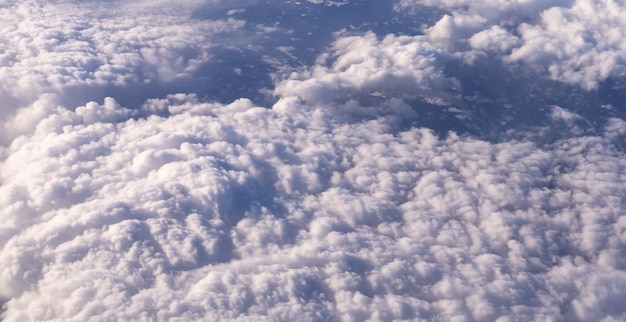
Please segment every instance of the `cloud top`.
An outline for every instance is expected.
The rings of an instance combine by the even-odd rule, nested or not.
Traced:
[[[209,59],[208,49],[211,45],[211,37],[216,34],[233,32],[242,26],[244,22],[228,19],[219,21],[189,20],[187,15],[177,14],[166,10],[162,13],[136,5],[129,7],[123,2],[114,15],[99,15],[98,11],[104,9],[91,2],[77,4],[70,2],[50,3],[32,0],[15,2],[11,8],[0,9],[5,28],[1,35],[2,50],[0,54],[0,90],[3,96],[12,97],[23,102],[30,102],[43,93],[53,92],[61,95],[71,87],[86,88],[98,86],[123,86],[135,83],[158,82],[170,82],[177,79],[191,76],[195,70]],[[12,107],[2,106],[6,110]]]
[[[328,53],[320,57],[314,67],[308,70],[293,73],[279,83],[274,91],[274,95],[283,97],[296,96],[310,103],[344,99],[357,92],[367,95],[383,94],[407,98],[437,94],[441,96],[446,89],[453,89],[459,86],[458,81],[443,74],[443,67],[448,55],[419,37],[389,35],[379,40],[374,33],[370,32],[363,35],[353,36],[348,35],[340,37],[332,44]]]
[[[327,45],[288,38],[275,40],[270,36],[315,34],[315,28],[290,34],[297,26],[265,22],[256,25],[242,18],[253,9],[298,13],[340,12],[369,2],[310,1],[267,4],[250,0],[233,8],[225,2],[114,1],[117,9],[103,11],[101,2],[3,2],[0,23],[0,93],[2,114],[0,152],[0,299],[3,321],[89,320],[382,321],[399,320],[514,321],[580,321],[625,320],[626,250],[624,207],[626,200],[626,123],[621,116],[623,88],[618,80],[611,86],[611,104],[602,105],[585,95],[578,102],[583,107],[555,100],[556,82],[526,82],[518,92],[511,90],[527,76],[509,79],[508,65],[532,66],[529,75],[542,75],[589,90],[609,78],[622,76],[621,3],[609,1],[449,1],[405,0],[397,2],[398,18],[418,17],[421,6],[436,6],[448,13],[416,35],[340,29]],[[273,79],[274,102],[263,107],[244,97],[223,104],[194,93],[195,86],[205,86],[208,74],[226,71],[235,78],[254,70],[258,79]],[[494,124],[524,116],[531,120],[494,138],[464,133],[459,125]],[[496,78],[489,90],[517,93],[538,84],[555,85],[534,90],[540,98],[510,96],[503,103],[475,83]],[[274,69],[264,69],[238,60],[253,52]],[[295,65],[308,50],[322,53],[310,65]],[[249,37],[218,44],[225,34]],[[523,111],[517,99],[538,105]],[[601,116],[587,120],[588,109]]]
[[[625,242],[619,233],[622,222],[624,155],[613,147],[623,138],[624,121],[613,120],[602,135],[567,138],[545,147],[522,141],[493,143],[452,134],[440,139],[427,129],[413,128],[391,136],[385,118],[347,123],[327,109],[263,109],[244,99],[227,105],[200,102],[192,96],[176,95],[153,101],[145,108],[166,107],[171,116],[128,119],[128,111],[108,98],[101,106],[93,103],[40,120],[34,132],[16,139],[8,149],[2,167],[2,214],[3,220],[0,282],[6,303],[5,320],[37,319],[138,318],[201,320],[211,318],[286,320],[303,317],[312,320],[468,318],[485,321],[500,317],[529,320],[566,318],[572,320],[620,318],[625,314],[618,303],[624,294],[612,286],[626,281],[622,256]],[[574,118],[555,108],[555,123]],[[303,104],[294,99],[280,104]]]
[[[588,90],[597,89],[600,83],[611,77],[620,78],[625,76],[625,63],[623,42],[624,18],[626,10],[623,4],[612,0],[594,1],[585,0],[529,1],[502,1],[498,3],[483,1],[442,1],[402,0],[396,6],[396,10],[404,10],[418,5],[433,6],[449,10],[450,14],[446,15],[434,25],[424,30],[432,39],[451,51],[481,50],[502,56],[504,61],[510,63],[522,63],[556,80],[579,85]]]

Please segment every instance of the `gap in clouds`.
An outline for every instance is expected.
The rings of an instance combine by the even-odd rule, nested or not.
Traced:
[[[582,117],[579,127],[587,134],[597,133],[604,127],[609,118],[626,118],[626,104],[622,85],[624,81],[609,79],[601,83],[598,90],[584,90],[578,86],[544,78],[522,65],[507,65],[491,57],[482,57],[467,65],[461,61],[452,61],[445,65],[445,75],[458,79],[461,85],[461,99],[455,107],[463,112],[464,122],[475,126],[466,133],[477,135],[483,139],[498,141],[512,139],[506,133],[511,133],[515,130],[525,133],[534,127],[550,126],[552,122],[550,116],[553,106],[558,106]],[[574,133],[561,133],[560,138],[565,137]],[[545,137],[546,143],[555,141]],[[429,127],[427,123],[421,125]]]

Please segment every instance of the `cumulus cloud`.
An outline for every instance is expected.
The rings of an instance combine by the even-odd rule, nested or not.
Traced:
[[[486,30],[481,31],[471,36],[468,41],[471,47],[480,50],[496,52],[506,52],[518,46],[520,42],[520,40],[504,29],[499,26],[494,26]]]
[[[286,108],[302,101],[286,99],[273,109],[255,107],[250,101],[240,100],[228,105],[201,102],[191,95],[176,95],[146,103],[146,109],[167,109],[171,115],[128,119],[128,111],[109,98],[101,105],[93,103],[41,119],[33,132],[13,141],[1,166],[3,223],[0,282],[7,321],[28,319],[145,318],[197,320],[211,318],[287,320],[301,318],[309,320],[422,319],[437,318],[487,320],[502,318],[530,320],[558,319],[579,320],[625,317],[619,301],[624,295],[613,285],[626,282],[622,214],[625,159],[623,153],[613,148],[624,122],[612,121],[604,134],[568,138],[545,147],[519,140],[497,144],[452,134],[440,139],[428,129],[412,128],[391,136],[385,118],[344,123],[329,109]],[[555,120],[576,118],[555,107]]]
[[[355,92],[375,95],[382,94],[408,98],[431,95],[444,96],[444,90],[451,90],[459,86],[458,81],[444,75],[443,67],[447,58],[446,54],[419,37],[388,35],[379,41],[374,33],[370,32],[363,35],[349,36],[340,36],[331,46],[329,52],[321,56],[314,67],[308,70],[293,73],[279,83],[273,93],[278,96],[296,96],[311,103],[345,99],[346,92],[353,96]]]
[[[528,44],[521,31],[539,27],[552,10],[576,11],[581,1],[555,9],[533,2],[502,2],[504,7],[492,8],[485,2],[449,1],[401,1],[398,6],[439,4],[452,12],[421,36],[340,32],[311,66],[288,66],[274,73],[276,103],[259,107],[247,97],[220,104],[191,93],[160,92],[135,106],[126,106],[115,96],[69,105],[66,89],[75,85],[87,90],[108,84],[130,88],[145,81],[174,82],[183,76],[201,82],[193,72],[209,59],[212,35],[243,27],[243,20],[189,18],[198,7],[193,0],[173,6],[163,1],[117,2],[123,15],[101,13],[96,2],[12,2],[18,10],[0,10],[12,22],[0,23],[9,32],[0,36],[17,45],[19,32],[31,35],[1,66],[0,86],[18,105],[1,107],[11,113],[3,124],[0,158],[0,295],[3,321],[161,320],[362,321],[419,320],[483,321],[506,320],[541,321],[626,320],[623,302],[626,279],[626,225],[623,208],[626,197],[626,121],[614,114],[595,125],[565,104],[544,105],[546,117],[529,129],[515,127],[495,140],[459,133],[455,127],[436,133],[426,110],[414,101],[440,102],[435,107],[463,115],[464,92],[448,63],[463,49],[512,57]],[[447,30],[435,37],[437,28],[456,28],[459,15],[485,15],[466,40],[465,49],[444,43]],[[504,22],[517,10],[513,3],[534,18],[512,28]],[[61,28],[63,19],[80,13],[99,19],[68,19],[68,28]],[[10,84],[23,81],[36,85],[31,93]],[[346,8],[331,1],[312,1],[328,9]],[[110,79],[96,72],[113,65]],[[75,62],[81,57],[94,62],[81,65]],[[57,39],[49,48],[40,43]],[[57,51],[66,45],[77,50]],[[27,26],[10,25],[23,20]]]
[[[623,41],[624,20],[622,19],[626,13],[626,7],[622,4],[612,1],[585,1],[579,0],[570,8],[553,8],[542,13],[540,23],[536,25],[521,25],[519,31],[524,44],[515,49],[507,59],[513,61],[520,61],[533,65],[545,66],[552,78],[578,84],[587,89],[594,89],[598,87],[598,82],[605,80],[610,77],[624,77],[626,73],[626,59]]]
[[[425,29],[426,34],[441,47],[453,52],[465,52],[469,50],[487,51],[501,55],[505,62],[514,63],[522,63],[553,79],[578,85],[588,90],[597,89],[600,83],[611,77],[620,78],[626,76],[623,39],[625,6],[621,3],[612,0],[594,1],[585,0],[525,1],[439,1],[403,0],[396,4],[396,10],[404,10],[418,5],[433,6],[450,11],[435,24]]]
[[[62,95],[72,88],[79,87],[70,94],[79,96],[82,91],[87,91],[95,85],[123,86],[133,83],[168,82],[189,76],[209,59],[210,38],[215,34],[233,32],[242,26],[244,22],[231,19],[214,21],[202,20],[189,20],[187,15],[177,12],[186,6],[181,2],[177,9],[157,11],[141,6],[144,2],[128,5],[124,2],[115,3],[118,7],[107,9],[108,14],[98,15],[103,8],[96,3],[90,2],[77,3],[71,2],[52,3],[32,0],[13,2],[10,7],[0,8],[0,15],[4,21],[0,49],[0,95],[7,100],[12,97],[16,104],[26,104],[36,100],[39,95],[50,92]],[[3,103],[2,109],[6,111],[16,107]]]

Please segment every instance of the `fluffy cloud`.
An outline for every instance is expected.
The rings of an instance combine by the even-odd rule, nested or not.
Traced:
[[[610,77],[620,78],[625,76],[626,59],[624,53],[623,35],[626,7],[620,2],[612,0],[592,1],[588,0],[522,1],[447,1],[403,0],[396,5],[396,10],[403,10],[420,5],[432,6],[450,10],[450,14],[446,15],[434,25],[425,29],[426,34],[436,43],[450,51],[484,50],[501,55],[504,61],[511,63],[522,63],[556,80],[579,85],[586,89],[598,89],[599,83]]]
[[[26,1],[2,7],[4,39],[14,47],[3,48],[0,81],[5,111],[0,149],[0,285],[3,321],[46,320],[177,320],[358,321],[421,320],[481,321],[505,320],[544,321],[626,320],[622,303],[626,281],[626,222],[622,213],[626,195],[626,121],[612,114],[593,125],[569,106],[545,105],[544,118],[528,129],[513,128],[496,140],[461,134],[453,126],[434,132],[442,109],[466,117],[465,94],[450,64],[456,54],[471,51],[549,67],[550,58],[531,60],[520,52],[529,42],[523,30],[550,33],[550,28],[540,29],[553,12],[583,12],[581,0],[566,8],[562,2],[504,2],[497,8],[484,1],[401,1],[396,9],[417,5],[438,5],[452,12],[420,36],[341,32],[312,66],[277,66],[274,104],[262,108],[244,97],[227,104],[211,102],[195,94],[135,93],[136,85],[152,82],[204,81],[194,72],[210,61],[211,37],[243,28],[245,22],[226,18],[209,20],[190,18],[200,10],[194,0],[171,5],[163,1],[115,2],[120,9],[105,15],[97,2],[47,2]],[[97,90],[108,84],[126,89],[125,93],[143,101],[135,107],[119,103],[128,97],[104,97],[71,105],[70,89]],[[330,10],[350,8],[331,1],[310,1]],[[451,32],[464,33],[463,44],[447,41]],[[269,34],[253,26],[246,30],[261,38]],[[623,109],[623,105],[607,106],[602,112]],[[299,54],[300,49],[283,48],[282,53]],[[509,20],[514,13],[527,21]],[[477,22],[474,29],[456,29]],[[512,118],[527,111],[511,111]],[[225,6],[215,1],[203,5]]]
[[[0,9],[0,16],[4,22],[0,40],[0,96],[4,98],[2,108],[6,111],[16,108],[8,104],[22,105],[36,100],[39,95],[50,92],[69,97],[76,96],[108,86],[125,86],[133,83],[168,82],[192,75],[195,70],[209,59],[210,39],[216,34],[236,31],[244,22],[231,19],[214,21],[188,19],[188,14],[177,13],[187,6],[182,3],[174,9],[158,7],[164,12],[159,13],[138,3],[129,6],[124,2],[116,3],[119,7],[107,9],[108,14],[98,14],[104,8],[93,2],[79,3],[69,2],[51,3],[43,1],[17,1],[6,7]],[[8,103],[10,98],[16,102]]]
[[[309,320],[373,320],[437,318],[487,320],[498,318],[533,320],[558,319],[581,320],[625,317],[619,301],[625,294],[613,285],[626,283],[622,211],[624,196],[624,154],[612,147],[623,137],[623,121],[613,120],[602,135],[571,137],[542,148],[528,141],[510,141],[497,144],[452,134],[440,139],[427,129],[413,128],[391,135],[385,118],[344,123],[332,109],[288,108],[300,100],[284,99],[273,109],[258,108],[245,99],[226,105],[199,102],[194,96],[175,95],[146,103],[145,110],[166,109],[170,115],[128,119],[129,112],[108,98],[102,106],[92,103],[42,119],[31,134],[21,136],[8,147],[1,167],[3,220],[0,282],[8,321],[28,319],[146,318],[198,320],[209,318],[288,320],[302,318]],[[554,122],[566,122],[574,117],[555,107]]]
[[[626,48],[622,40],[624,36],[626,9],[623,4],[610,0],[604,1],[587,1],[579,0],[570,8],[554,8],[544,11],[541,15],[541,22],[537,25],[520,25],[519,30],[523,43],[521,47],[515,49],[507,59],[511,61],[520,61],[533,65],[545,66],[552,78],[578,84],[587,89],[594,89],[598,87],[598,82],[605,80],[610,77],[624,77],[626,73]]]
[[[388,35],[379,41],[374,33],[370,32],[363,35],[353,36],[341,36],[332,45],[329,52],[321,56],[314,67],[308,70],[293,73],[279,83],[274,91],[276,96],[296,96],[310,103],[346,99],[346,97],[353,97],[355,92],[370,95],[382,94],[408,98],[428,95],[444,96],[444,90],[451,90],[459,86],[458,81],[443,74],[443,66],[448,57],[441,51],[419,37]]]

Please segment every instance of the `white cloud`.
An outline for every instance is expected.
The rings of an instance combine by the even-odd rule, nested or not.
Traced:
[[[434,43],[451,52],[475,49],[495,52],[502,56],[504,61],[511,63],[521,62],[553,79],[579,85],[585,89],[597,89],[599,83],[610,77],[624,77],[626,73],[623,38],[625,7],[621,2],[611,0],[593,1],[589,0],[523,1],[448,1],[402,0],[396,6],[396,10],[403,10],[419,5],[432,6],[449,10],[450,14],[443,17],[434,25],[424,30]]]
[[[522,61],[529,64],[542,66],[547,69],[552,78],[572,83],[580,84],[583,88],[594,89],[598,87],[598,82],[611,77],[624,77],[626,73],[626,49],[623,43],[624,17],[626,13],[626,7],[614,1],[593,1],[579,0],[570,8],[554,8],[542,12],[540,24],[534,25],[522,25],[518,28],[524,45],[514,50],[507,59],[511,61]]]
[[[457,80],[446,77],[443,72],[443,64],[447,58],[445,54],[419,37],[387,35],[379,41],[374,33],[370,32],[363,35],[351,36],[340,36],[332,45],[329,53],[322,55],[315,66],[308,70],[293,73],[279,83],[274,91],[276,96],[296,96],[310,103],[340,100],[357,92],[374,95],[379,94],[410,98],[429,95],[444,96],[444,90],[459,86]]]
[[[518,46],[520,42],[520,40],[499,26],[494,26],[489,29],[484,30],[475,34],[469,39],[469,43],[472,48],[487,51],[491,51],[499,53],[507,52],[507,51]]]
[[[519,52],[531,42],[524,36],[536,31],[553,13],[582,13],[601,4],[577,2],[570,8],[546,8],[562,2],[503,1],[497,9],[485,1],[402,1],[399,5],[440,5],[451,13],[420,36],[411,36],[340,33],[316,63],[285,76],[276,75],[275,105],[261,108],[245,97],[228,104],[209,102],[193,94],[158,93],[133,110],[112,96],[69,106],[64,96],[70,86],[84,86],[85,91],[104,84],[127,86],[149,80],[165,82],[192,75],[207,59],[212,35],[243,27],[243,22],[232,20],[207,21],[188,19],[197,3],[116,2],[121,8],[110,16],[91,10],[104,5],[89,3],[12,2],[15,10],[0,9],[4,39],[16,49],[3,48],[0,82],[5,95],[19,102],[5,107],[0,156],[0,299],[3,321],[46,320],[231,320],[304,321],[474,320],[574,321],[626,319],[623,286],[626,282],[626,222],[622,212],[626,196],[625,121],[613,115],[591,132],[582,129],[585,118],[564,106],[547,106],[547,118],[528,132],[519,130],[495,142],[451,131],[439,135],[427,127],[407,126],[427,114],[406,103],[413,99],[452,100],[459,84],[445,67],[457,50],[478,50],[541,66],[550,63],[547,46],[532,59]],[[517,29],[506,24],[518,9],[532,19]],[[467,43],[447,43],[450,35]],[[547,138],[556,128],[564,134]]]
[[[105,14],[98,16],[98,10],[105,10],[96,2],[77,3],[65,2],[53,3],[31,0],[14,2],[10,7],[0,9],[0,16],[3,21],[3,30],[0,37],[0,95],[17,100],[14,104],[26,105],[37,99],[39,95],[50,92],[62,95],[70,87],[86,88],[109,85],[116,86],[155,81],[166,82],[190,76],[198,67],[209,59],[208,49],[211,45],[211,36],[220,33],[232,32],[243,26],[243,22],[232,19],[213,21],[188,19],[188,14],[176,13],[186,6],[181,2],[170,10],[162,9],[162,13],[142,7],[139,3],[129,6],[124,3],[118,3],[111,9],[107,8],[111,16]],[[3,110],[8,111],[16,107],[2,104]]]
[[[345,122],[330,109],[258,108],[244,100],[228,105],[202,103],[192,96],[174,95],[147,104],[170,110],[171,116],[128,119],[128,112],[110,98],[98,107],[94,103],[40,120],[34,131],[15,140],[6,152],[8,156],[1,166],[3,223],[0,280],[6,320],[86,319],[95,316],[110,318],[145,318],[199,320],[209,318],[288,320],[303,317],[310,320],[469,318],[483,321],[498,317],[524,320],[624,318],[624,312],[618,304],[623,295],[611,286],[626,281],[625,264],[620,260],[626,241],[620,237],[625,160],[623,153],[612,148],[619,122],[613,120],[605,135],[572,137],[542,148],[533,143],[512,141],[497,144],[452,134],[440,139],[429,130],[414,127],[390,136],[386,118]],[[281,105],[302,104],[299,100],[283,100]],[[555,116],[566,112],[555,108]]]

